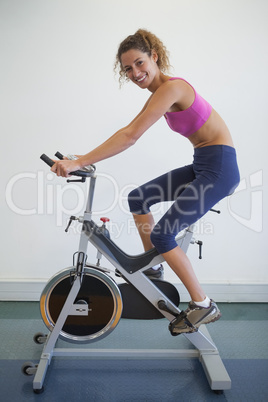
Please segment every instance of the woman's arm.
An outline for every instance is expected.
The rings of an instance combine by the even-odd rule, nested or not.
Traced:
[[[73,161],[65,160],[56,162],[53,166],[51,170],[59,176],[67,177],[70,172],[80,169],[88,165],[93,164],[116,155],[124,151],[134,144],[143,134],[147,130],[176,102],[178,101],[178,92],[174,90],[175,86],[170,81],[161,85],[153,95],[149,99],[144,106],[142,110],[129,125],[121,129],[96,148],[78,159]]]

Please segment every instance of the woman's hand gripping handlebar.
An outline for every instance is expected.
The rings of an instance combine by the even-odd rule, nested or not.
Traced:
[[[85,170],[83,169],[78,170],[74,171],[68,172],[68,176],[72,175],[74,176],[78,176],[85,180],[88,177],[92,176],[92,173],[94,173],[96,169],[94,165],[89,165]],[[44,154],[43,153],[40,157],[40,159],[44,161],[45,163],[51,167],[55,165],[55,161],[51,159],[46,155]],[[64,158],[62,154],[58,152],[54,155],[61,160],[65,159]]]

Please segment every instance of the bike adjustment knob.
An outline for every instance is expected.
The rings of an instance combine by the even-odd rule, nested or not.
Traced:
[[[104,224],[110,221],[111,220],[107,217],[101,217],[100,219]]]
[[[108,229],[107,229],[105,224],[110,221],[110,219],[106,217],[103,217],[99,219],[103,222],[103,224],[100,228],[100,230],[106,237],[110,239],[110,234]]]
[[[70,226],[74,220],[78,220],[79,219],[74,216],[71,216],[69,220],[68,224],[65,230],[66,234],[68,231]]]
[[[199,240],[194,243],[198,244],[199,248],[199,259],[202,259],[202,250],[203,242]]]

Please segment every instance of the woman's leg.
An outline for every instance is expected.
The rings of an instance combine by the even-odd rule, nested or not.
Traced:
[[[184,285],[188,291],[190,295],[192,300],[199,301],[203,301],[206,296],[198,281],[191,264],[190,261],[184,252],[180,247],[177,247],[172,250],[162,254],[165,260],[172,269],[177,275]],[[145,251],[147,251],[154,247],[150,238],[152,230],[155,225],[153,215],[150,213],[141,215],[133,214],[134,220],[143,244]]]
[[[201,302],[207,297],[199,282],[195,274],[190,261],[187,256],[181,248],[178,245],[177,247],[167,252],[162,254],[165,260],[172,269],[177,275],[188,291],[192,300],[196,302]]]
[[[192,164],[184,167],[176,169],[155,179],[135,190],[129,195],[130,209],[139,211],[142,214],[137,214],[133,212],[133,217],[145,251],[151,250],[154,246],[151,240],[151,233],[155,225],[154,219],[151,212],[146,213],[152,204],[162,201],[173,201],[179,194],[183,192],[185,188],[195,177],[193,171]],[[205,295],[195,275],[191,264],[185,253],[179,248],[163,255],[165,259],[170,266],[179,277],[184,284],[192,298],[197,301],[204,300]]]
[[[141,238],[145,251],[147,251],[154,247],[150,238],[151,232],[155,225],[153,216],[150,211],[151,206],[157,203],[167,201],[174,201],[178,196],[184,190],[186,185],[194,180],[195,177],[192,165],[190,165],[176,169],[161,176],[141,186],[130,193],[128,198],[130,210],[133,214],[134,220]]]
[[[144,247],[144,251],[148,251],[154,247],[152,243],[150,238],[152,230],[155,225],[154,219],[152,213],[149,212],[148,214],[141,214],[143,215],[133,214],[133,216],[134,220]]]
[[[207,298],[194,272],[190,262],[184,252],[178,246],[175,240],[177,233],[198,220],[221,199],[230,194],[239,183],[239,173],[237,167],[235,152],[231,147],[219,146],[213,146],[195,150],[194,165],[178,169],[160,177],[138,189],[139,191],[133,192],[130,202],[130,208],[133,213],[140,215],[145,214],[149,216],[140,218],[136,216],[135,219],[145,247],[149,247],[153,244],[178,276],[187,289],[192,299],[186,312],[187,316],[185,320],[179,316],[172,323],[172,331],[176,329],[175,333],[193,332],[202,324],[212,322],[220,318],[221,314],[215,303]],[[148,233],[151,229],[153,220],[150,214],[150,206],[158,202],[176,200],[171,207],[152,230],[149,243]],[[145,222],[148,230],[145,235],[143,229]]]

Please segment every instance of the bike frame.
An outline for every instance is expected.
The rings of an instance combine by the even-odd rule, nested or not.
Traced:
[[[180,313],[180,309],[172,303],[144,273],[145,270],[164,261],[164,258],[159,254],[155,248],[149,251],[136,256],[129,255],[124,252],[110,239],[106,237],[92,219],[92,208],[96,177],[94,174],[90,180],[89,193],[86,208],[83,219],[83,229],[81,234],[78,255],[82,261],[87,253],[88,242],[95,246],[99,253],[99,257],[104,256],[121,274],[125,278],[127,282],[131,284],[141,293],[170,321]],[[176,239],[178,244],[186,253],[193,236],[193,228],[189,227],[184,234]],[[159,308],[157,302],[164,299],[169,310],[173,312],[172,314]]]
[[[144,296],[170,321],[180,313],[180,309],[171,302],[165,294],[160,291],[144,273],[145,270],[164,261],[163,257],[154,249],[137,256],[130,256],[123,252],[113,241],[108,238],[92,220],[92,209],[96,178],[95,171],[89,175],[90,179],[89,191],[84,216],[78,220],[84,225],[80,238],[74,281],[63,308],[52,331],[48,336],[34,377],[33,388],[36,393],[42,389],[47,369],[53,356],[116,357],[156,357],[160,358],[193,357],[198,357],[202,364],[212,390],[222,390],[231,388],[231,380],[223,364],[216,346],[213,342],[205,326],[201,326],[202,329],[190,334],[183,334],[196,349],[178,350],[143,351],[137,350],[111,350],[69,349],[60,349],[54,348],[61,330],[69,313],[80,315],[86,314],[87,306],[78,305],[77,312],[73,313],[76,306],[74,302],[79,292],[83,277],[83,271],[86,261],[88,242],[97,248],[99,257],[103,255],[120,273],[132,285]],[[192,227],[189,227],[184,233],[175,240],[186,253],[190,243],[194,243]],[[167,311],[160,309],[158,303],[161,299],[166,303]],[[93,263],[86,266],[97,268]]]

